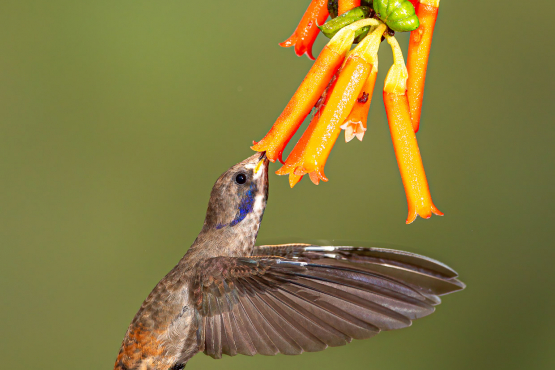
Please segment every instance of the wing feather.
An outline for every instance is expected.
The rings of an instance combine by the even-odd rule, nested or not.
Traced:
[[[279,351],[272,341],[268,333],[273,334],[266,320],[257,309],[252,302],[251,296],[245,294],[240,301],[248,318],[251,323],[251,327],[258,337],[258,340],[253,341],[256,347],[258,353],[265,355],[274,355],[280,352]]]
[[[257,257],[222,257],[210,258],[199,265],[194,286],[195,305],[198,328],[197,335],[199,347],[209,356],[220,359],[223,354],[233,356],[237,354],[252,355],[256,354],[273,355],[279,353],[291,355],[322,350],[330,346],[344,345],[354,339],[367,339],[383,330],[391,330],[410,326],[413,320],[430,314],[441,301],[439,296],[463,289],[465,285],[458,280],[456,272],[442,263],[429,258],[411,253],[382,248],[337,247],[304,244],[256,247]]]

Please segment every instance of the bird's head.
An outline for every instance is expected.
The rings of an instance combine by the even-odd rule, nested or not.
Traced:
[[[264,153],[258,153],[233,166],[219,177],[212,190],[204,226],[204,230],[238,229],[255,227],[258,229],[266,204],[268,196],[268,168],[269,162]]]

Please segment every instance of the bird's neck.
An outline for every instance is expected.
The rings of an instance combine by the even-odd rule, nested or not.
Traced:
[[[263,213],[264,212],[253,212],[238,224],[234,226],[227,226],[219,229],[205,225],[197,237],[195,241],[182,260],[187,262],[188,265],[193,266],[198,262],[205,259],[222,256],[231,257],[239,257],[250,256],[253,252]]]

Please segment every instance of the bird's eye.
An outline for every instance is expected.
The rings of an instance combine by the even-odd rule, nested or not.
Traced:
[[[247,177],[244,173],[240,173],[236,175],[235,180],[236,183],[241,185],[243,184],[247,181]]]

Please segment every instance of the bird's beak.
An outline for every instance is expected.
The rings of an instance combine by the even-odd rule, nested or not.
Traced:
[[[266,157],[266,153],[264,152],[262,152],[260,156],[259,160],[255,168],[254,173],[256,174],[262,169],[268,166],[269,162],[268,158]]]

